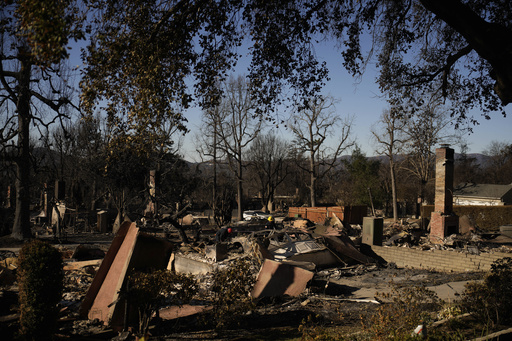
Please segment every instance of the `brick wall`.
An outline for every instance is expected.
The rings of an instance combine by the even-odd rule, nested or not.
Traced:
[[[430,250],[426,251],[401,247],[393,247],[379,246],[371,245],[373,251],[387,262],[393,262],[399,267],[421,268],[426,269],[433,269],[439,271],[452,271],[456,272],[475,271],[489,271],[491,265],[495,260],[507,257],[512,257],[512,254],[496,252],[497,253],[483,253],[476,255],[454,251],[442,250]]]
[[[363,205],[361,206],[341,206],[319,207],[289,207],[288,213],[288,217],[300,216],[308,219],[315,223],[323,223],[327,217],[332,217],[334,213],[339,219],[349,224],[363,224],[363,219],[367,214],[367,206]]]

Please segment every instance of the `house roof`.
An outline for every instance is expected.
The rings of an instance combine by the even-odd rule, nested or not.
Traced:
[[[473,197],[495,199],[500,199],[504,197],[508,192],[512,190],[512,184],[505,185],[487,184],[483,184],[465,183],[457,186],[454,190],[453,195],[461,197]]]

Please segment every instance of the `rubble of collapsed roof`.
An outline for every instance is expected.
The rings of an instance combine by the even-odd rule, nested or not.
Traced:
[[[351,276],[375,270],[386,265],[364,253],[361,247],[362,226],[355,224],[345,224],[335,216],[320,224],[298,217],[293,218],[276,216],[276,227],[269,229],[265,219],[236,222],[229,225],[232,231],[225,242],[215,242],[216,227],[208,224],[208,219],[189,215],[179,220],[165,221],[158,228],[146,228],[141,224],[125,222],[114,237],[102,243],[81,244],[69,247],[64,244],[58,245],[65,261],[65,291],[61,305],[62,319],[69,322],[61,331],[70,335],[100,335],[109,331],[122,331],[126,326],[126,309],[119,293],[131,270],[150,266],[154,269],[165,269],[195,275],[203,293],[208,292],[213,271],[228,265],[236,259],[243,257],[251,260],[256,281],[251,294],[254,298],[261,299],[268,297],[306,297],[309,303],[315,300],[349,300],[335,284],[335,280],[345,276]],[[482,233],[464,217],[461,226],[463,233],[447,237],[444,244],[432,244],[427,237],[427,232],[418,220],[404,220],[384,225],[383,244],[423,249],[438,248],[450,248],[463,251],[482,252],[499,247],[501,251],[512,251],[508,237]],[[0,256],[0,283],[5,292],[16,291],[16,253],[4,251]],[[199,313],[207,309],[208,300],[200,303],[178,309],[163,307],[162,316],[172,318]],[[3,311],[3,324],[16,318],[12,311]],[[380,303],[371,298],[360,301],[376,305]],[[504,243],[496,243],[496,238]]]
[[[439,249],[461,251],[477,254],[481,252],[501,252],[508,253],[512,252],[512,237],[504,233],[487,233],[478,228],[469,216],[459,217],[459,233],[447,235],[442,243],[432,243],[428,237],[428,229],[421,228],[417,220],[407,220],[390,224],[385,227],[384,233],[385,239],[382,245],[391,246],[397,246],[415,248],[423,250],[435,249]]]

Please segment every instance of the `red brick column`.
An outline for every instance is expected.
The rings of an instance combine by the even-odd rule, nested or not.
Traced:
[[[453,198],[454,150],[445,145],[440,148],[436,149],[435,182],[435,208],[431,215],[430,230],[430,240],[435,243],[442,243],[446,236],[458,232],[458,217],[453,214]]]

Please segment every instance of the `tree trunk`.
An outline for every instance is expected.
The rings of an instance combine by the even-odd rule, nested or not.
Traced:
[[[122,190],[121,198],[116,200],[115,201],[115,205],[118,212],[113,227],[113,234],[116,235],[121,225],[123,224],[125,216],[125,194],[125,189]]]
[[[310,206],[312,207],[316,207],[316,178],[315,159],[315,155],[313,151],[311,151],[310,156]]]
[[[310,197],[310,206],[312,207],[316,207],[316,193],[315,189],[316,185],[316,179],[314,175],[315,174],[311,174],[311,178]]]
[[[89,207],[90,207],[90,212],[95,212],[96,208],[96,204],[97,200],[96,198],[97,194],[97,185],[96,180],[93,180],[91,188],[91,199]]]
[[[215,215],[217,211],[217,199],[218,201],[217,194],[217,133],[218,135],[217,128],[217,116],[214,116],[213,123],[214,123],[213,146],[213,177],[212,200],[212,209],[214,217],[214,221],[216,219]]]
[[[392,197],[393,217],[393,221],[397,221],[398,217],[398,206],[397,201],[396,184],[394,164],[393,160],[391,158],[394,156],[391,156],[390,161],[390,171],[391,181]]]
[[[241,154],[239,154],[238,163],[238,172],[237,187],[238,203],[238,207],[237,205],[238,212],[237,217],[238,221],[242,221],[243,220],[242,216],[243,212],[242,213],[243,207],[243,198],[242,177],[242,163]]]
[[[481,57],[489,62],[492,67],[492,77],[495,81],[494,89],[504,105],[512,102],[512,67],[510,62],[512,55],[512,32],[504,25],[488,22],[477,14],[466,4],[459,0],[420,0],[424,7],[429,10],[463,36],[469,44]]]
[[[30,146],[29,126],[31,120],[30,111],[30,88],[31,64],[26,57],[20,57],[21,67],[19,82],[19,95],[17,104],[18,118],[18,138],[17,145],[18,149],[15,159],[17,174],[16,183],[16,205],[14,222],[11,237],[20,240],[31,238],[30,215]]]

